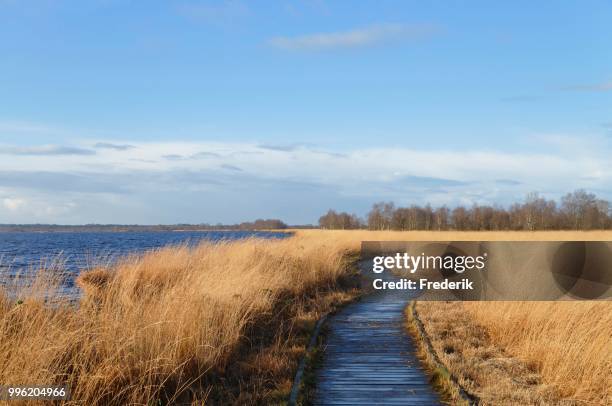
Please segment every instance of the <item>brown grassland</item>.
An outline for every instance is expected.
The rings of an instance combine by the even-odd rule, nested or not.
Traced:
[[[417,302],[416,310],[437,356],[446,369],[468,393],[475,395],[482,404],[500,405],[530,404],[561,404],[568,405],[609,404],[612,399],[611,379],[612,355],[612,306],[609,302]]]
[[[72,389],[72,400],[80,404],[147,404],[172,401],[190,403],[269,404],[282,403],[290,391],[291,382],[312,326],[319,316],[355,296],[352,262],[363,240],[611,240],[612,232],[399,232],[298,230],[293,237],[278,241],[253,240],[202,244],[195,248],[170,247],[127,258],[111,268],[97,268],[82,274],[78,281],[84,292],[78,306],[67,302],[43,304],[40,296],[54,294],[54,271],[43,271],[33,287],[0,294],[0,380],[3,384],[68,383]],[[453,306],[467,321],[457,324],[445,303],[431,302],[417,309],[449,369],[481,397],[502,389],[505,380],[468,375],[490,360],[502,357],[527,368],[509,378],[539,383],[527,387],[526,403],[539,403],[570,399],[603,404],[611,397],[612,302],[558,303],[464,303]],[[432,327],[440,321],[438,333],[453,326],[465,330],[455,339],[453,350],[445,349]],[[482,337],[482,358],[469,360],[475,350],[463,350],[460,341],[476,343]]]
[[[159,249],[140,257],[126,258],[112,269],[96,269],[82,274],[78,281],[85,293],[78,307],[62,302],[44,306],[39,299],[41,294],[53,294],[52,271],[43,272],[33,288],[19,293],[19,302],[0,295],[0,380],[3,384],[66,383],[70,385],[74,404],[164,404],[168,403],[265,404],[281,403],[287,396],[310,330],[322,312],[351,297],[351,292],[342,286],[350,271],[347,248],[329,236],[321,235],[316,238],[300,236],[278,241],[252,240],[238,242],[204,243],[195,248],[173,247]]]

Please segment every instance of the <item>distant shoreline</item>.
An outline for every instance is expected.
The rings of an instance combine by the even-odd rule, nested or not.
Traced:
[[[63,232],[240,232],[238,231],[251,232],[257,231],[266,232],[290,232],[288,229],[268,228],[249,228],[226,226],[215,227],[176,225],[161,225],[157,226],[141,225],[0,225],[0,233],[14,233],[27,232],[40,233]],[[292,229],[301,227],[291,227]]]

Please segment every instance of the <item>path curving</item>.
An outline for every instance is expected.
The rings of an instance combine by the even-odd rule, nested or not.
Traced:
[[[313,401],[314,405],[440,405],[440,399],[429,383],[429,379],[415,354],[415,345],[405,330],[404,308],[412,298],[407,291],[384,290],[370,294],[359,301],[347,306],[327,320],[328,332],[323,350],[322,365],[316,370],[316,387]],[[382,278],[392,280],[393,276],[386,275]]]

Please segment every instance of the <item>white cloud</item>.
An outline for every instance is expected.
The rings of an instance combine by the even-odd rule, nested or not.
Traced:
[[[24,199],[16,198],[4,198],[2,201],[4,207],[10,211],[14,211],[18,210],[26,204],[26,202]]]
[[[77,208],[77,204],[66,193],[60,192],[51,192],[36,190],[28,190],[20,188],[13,189],[4,187],[0,187],[0,195],[10,196],[4,198],[0,198],[0,223],[7,223],[11,224],[24,223],[51,223],[63,219],[65,223],[67,218],[71,217]],[[98,200],[104,199],[104,195],[95,197]]]
[[[416,39],[432,35],[439,31],[436,26],[425,24],[405,24],[383,23],[347,31],[320,33],[296,36],[282,36],[271,38],[269,44],[280,49],[293,50],[322,50],[342,48],[351,48],[369,46],[395,39]]]
[[[40,155],[21,154],[15,157],[7,156],[0,163],[0,173],[14,172],[13,179],[25,179],[24,173],[40,173],[37,178],[40,184],[49,182],[44,176],[50,173],[70,174],[71,184],[77,187],[88,173],[103,173],[107,175],[126,173],[166,173],[185,171],[214,174],[223,168],[236,167],[251,176],[269,179],[292,179],[337,185],[341,187],[346,184],[364,182],[391,182],[397,179],[409,177],[435,178],[465,182],[493,181],[504,178],[535,186],[565,183],[589,176],[612,173],[612,164],[607,158],[605,147],[597,148],[567,148],[567,143],[573,144],[578,138],[542,136],[540,143],[550,146],[550,152],[526,153],[479,150],[462,151],[450,150],[423,150],[408,148],[363,148],[344,151],[328,151],[318,147],[296,145],[289,148],[271,148],[267,145],[254,143],[194,142],[124,142],[119,145],[133,145],[129,150],[102,149],[92,156],[71,155],[63,156],[43,150]],[[102,182],[82,181],[91,186],[113,184],[114,179]],[[29,147],[28,151],[39,151],[38,147]],[[555,140],[558,146],[547,144]]]
[[[283,217],[292,222],[315,221],[318,211],[336,207],[352,211],[378,200],[394,200],[400,204],[425,203],[453,205],[460,202],[507,203],[521,199],[528,192],[536,190],[551,198],[578,188],[586,188],[607,199],[612,198],[612,176],[611,147],[589,137],[550,136],[534,137],[530,140],[542,148],[529,148],[533,153],[481,150],[429,150],[379,147],[327,150],[319,146],[297,144],[286,147],[244,142],[136,142],[128,140],[113,141],[113,145],[131,145],[129,149],[102,148],[94,155],[5,155],[0,163],[0,207],[7,209],[0,217],[0,222],[103,222],[169,222],[232,221],[267,215]],[[578,140],[588,147],[578,149],[573,143]],[[83,140],[83,145],[77,144],[75,148],[84,148],[92,142]],[[17,196],[25,202],[11,200]]]
[[[38,146],[0,146],[0,155],[7,155],[28,156],[26,155],[37,156],[62,155],[94,155],[96,152],[90,149],[67,146],[48,145]]]
[[[116,144],[105,142],[97,142],[93,147],[93,148],[100,149],[111,149],[119,151],[123,151],[127,150],[132,149],[135,147],[133,145],[125,144]]]

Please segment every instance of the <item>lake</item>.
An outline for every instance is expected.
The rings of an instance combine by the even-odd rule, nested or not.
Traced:
[[[253,237],[271,239],[285,238],[291,234],[279,232],[249,231],[178,231],[176,232],[17,232],[0,232],[0,284],[18,273],[23,274],[30,270],[35,270],[46,264],[48,266],[61,261],[62,268],[76,276],[82,270],[94,265],[111,263],[119,257],[129,254],[138,253],[165,246],[183,244],[194,245],[203,240],[213,241],[236,240]],[[68,278],[66,289],[73,291],[74,278]]]

